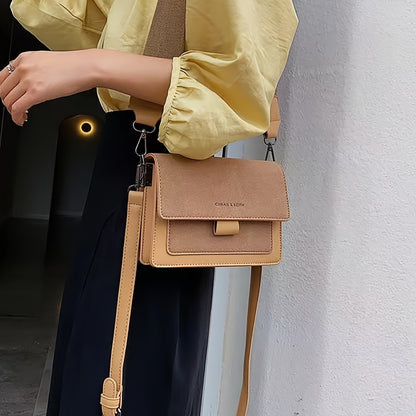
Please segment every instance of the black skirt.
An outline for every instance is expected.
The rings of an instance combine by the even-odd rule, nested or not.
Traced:
[[[101,410],[99,402],[103,381],[108,375],[120,272],[127,202],[127,187],[134,182],[137,159],[134,151],[139,135],[133,129],[134,113],[130,111],[107,113],[104,131],[97,155],[96,163],[81,226],[81,236],[75,263],[65,288],[58,331],[47,416],[101,416]],[[175,269],[160,269],[139,265],[134,296],[125,364],[123,402],[123,414],[133,416],[196,416],[200,414],[213,285],[213,268]],[[164,146],[156,140],[157,134],[148,136],[148,151],[153,152],[166,152]]]

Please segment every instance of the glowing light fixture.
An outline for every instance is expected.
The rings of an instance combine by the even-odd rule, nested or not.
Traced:
[[[95,129],[95,126],[93,122],[89,120],[84,120],[86,119],[79,121],[79,130],[80,134],[84,136],[88,136],[94,133]]]

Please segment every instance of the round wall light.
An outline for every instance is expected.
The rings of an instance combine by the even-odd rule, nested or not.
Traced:
[[[82,120],[79,124],[79,130],[82,136],[87,136],[91,135],[94,131],[95,130],[94,125],[91,121]]]

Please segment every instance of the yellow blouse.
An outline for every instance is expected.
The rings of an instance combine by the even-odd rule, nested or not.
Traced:
[[[278,81],[284,68],[297,25],[297,17],[291,0],[187,0],[185,53],[173,59],[171,82],[160,125],[159,139],[171,153],[177,153],[191,158],[202,159],[215,153],[228,143],[261,134],[268,128],[270,105]],[[158,0],[13,0],[11,4],[12,12],[19,22],[49,48],[55,50],[72,50],[98,47],[142,54]],[[130,96],[115,91],[99,89],[98,94],[104,111],[129,109]]]

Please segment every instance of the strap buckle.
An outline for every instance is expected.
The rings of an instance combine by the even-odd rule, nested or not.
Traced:
[[[139,158],[139,162],[137,166],[136,172],[135,183],[129,186],[128,190],[136,190],[143,189],[144,187],[149,185],[149,178],[151,178],[152,168],[153,165],[150,163],[146,163],[145,158],[147,154],[147,135],[156,132],[156,125],[152,130],[147,130],[142,127],[140,128],[136,127],[136,122],[133,122],[132,126],[134,130],[140,134],[138,141],[135,148],[135,153]],[[143,142],[143,148],[141,151],[140,148]]]
[[[270,160],[270,157],[273,162],[277,161],[275,159],[275,155],[273,146],[274,146],[277,140],[277,138],[276,137],[272,138],[270,138],[266,135],[268,134],[266,132],[263,139],[264,143],[267,147],[265,158],[265,161]]]

